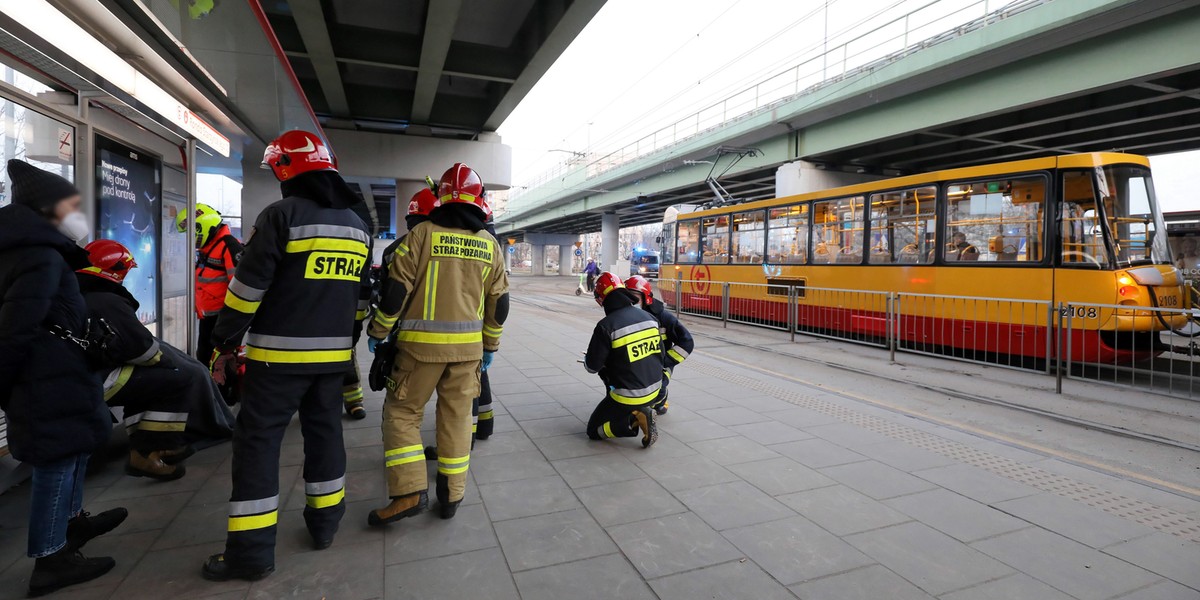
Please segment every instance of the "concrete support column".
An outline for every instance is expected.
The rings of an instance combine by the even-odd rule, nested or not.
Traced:
[[[543,276],[546,268],[545,257],[545,246],[541,244],[531,244],[531,267],[532,275],[537,276]]]
[[[560,276],[570,276],[572,273],[572,267],[574,259],[574,246],[564,244],[559,246],[560,250],[559,273]]]
[[[598,263],[602,270],[615,270],[615,266],[619,258],[619,216],[614,213],[603,213],[601,224],[601,256]]]

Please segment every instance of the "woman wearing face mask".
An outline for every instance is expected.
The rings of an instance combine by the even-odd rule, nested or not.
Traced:
[[[18,160],[8,161],[13,204],[0,209],[0,407],[7,417],[9,449],[15,458],[33,466],[27,555],[36,559],[29,590],[32,597],[99,577],[114,567],[113,558],[85,558],[78,551],[87,541],[118,526],[128,514],[123,507],[92,516],[81,510],[84,474],[90,453],[102,447],[111,431],[110,414],[103,401],[101,383],[90,369],[81,346],[70,338],[84,338],[87,310],[73,271],[88,266],[87,253],[77,245],[88,237],[88,220],[79,211],[80,193],[69,181]]]

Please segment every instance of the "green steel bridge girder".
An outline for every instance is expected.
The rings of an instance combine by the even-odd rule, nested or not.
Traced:
[[[761,156],[742,160],[730,176],[935,126],[944,126],[1120,84],[1200,64],[1200,1],[1158,2],[1173,7],[1144,22],[1095,34],[1104,13],[1120,9],[1131,10],[1139,0],[1057,0],[905,57],[879,69],[780,104],[773,109],[735,120],[665,151],[652,154],[589,179],[580,167],[527,193],[520,203],[532,208],[518,209],[502,220],[502,231],[528,230],[574,213],[608,211],[641,195],[654,195],[702,182],[711,165],[682,165],[683,158],[709,158],[719,144],[750,145],[764,150]],[[973,57],[986,67],[979,71],[953,73],[956,66]],[[922,74],[941,76],[921,84],[912,84]]]

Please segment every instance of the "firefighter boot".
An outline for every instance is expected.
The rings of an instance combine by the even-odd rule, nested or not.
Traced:
[[[363,392],[361,384],[343,387],[343,401],[346,414],[356,420],[361,420],[366,418],[366,412],[363,403]]]
[[[440,473],[436,477],[436,494],[439,505],[439,513],[442,519],[450,519],[455,516],[462,499],[453,502],[449,501],[448,477]]]
[[[74,551],[83,547],[88,541],[111,531],[121,524],[128,517],[128,511],[124,508],[115,508],[95,515],[85,512],[69,520],[67,526],[67,547]]]
[[[179,448],[160,451],[160,456],[163,462],[168,465],[175,465],[180,463],[193,455],[196,451],[192,445],[187,445]]]
[[[257,581],[265,578],[274,571],[274,566],[257,567],[247,566],[238,566],[226,561],[224,554],[214,554],[209,557],[202,569],[202,578],[211,581],[227,581],[237,579],[248,581]]]
[[[668,402],[668,392],[665,383],[661,390],[658,402],[654,407],[654,410],[658,416],[666,415],[669,407]]]
[[[164,462],[161,451],[153,451],[146,455],[136,450],[131,450],[129,462],[126,466],[126,473],[131,476],[138,477],[148,477],[160,481],[170,481],[178,479],[184,476],[187,469],[181,465],[170,465]]]
[[[419,514],[427,508],[428,503],[427,492],[423,490],[419,492],[393,498],[391,502],[387,507],[371,511],[368,516],[368,525],[375,527],[379,527],[397,521],[401,519]]]
[[[635,410],[632,416],[633,420],[636,424],[637,428],[641,430],[643,434],[642,439],[643,448],[647,448],[655,443],[658,438],[658,433],[656,424],[654,411],[648,406],[643,406]]]
[[[28,597],[39,597],[65,587],[93,580],[110,571],[115,565],[115,561],[109,557],[86,558],[68,545],[54,554],[36,559],[35,566],[30,579]]]

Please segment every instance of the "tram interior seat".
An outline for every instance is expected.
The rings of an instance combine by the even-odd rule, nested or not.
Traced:
[[[836,262],[839,264],[858,264],[862,262],[862,255],[857,250],[857,248],[848,246],[841,249],[837,256]]]
[[[907,244],[901,251],[898,257],[897,262],[901,264],[914,264],[919,262],[919,250],[915,244]]]

